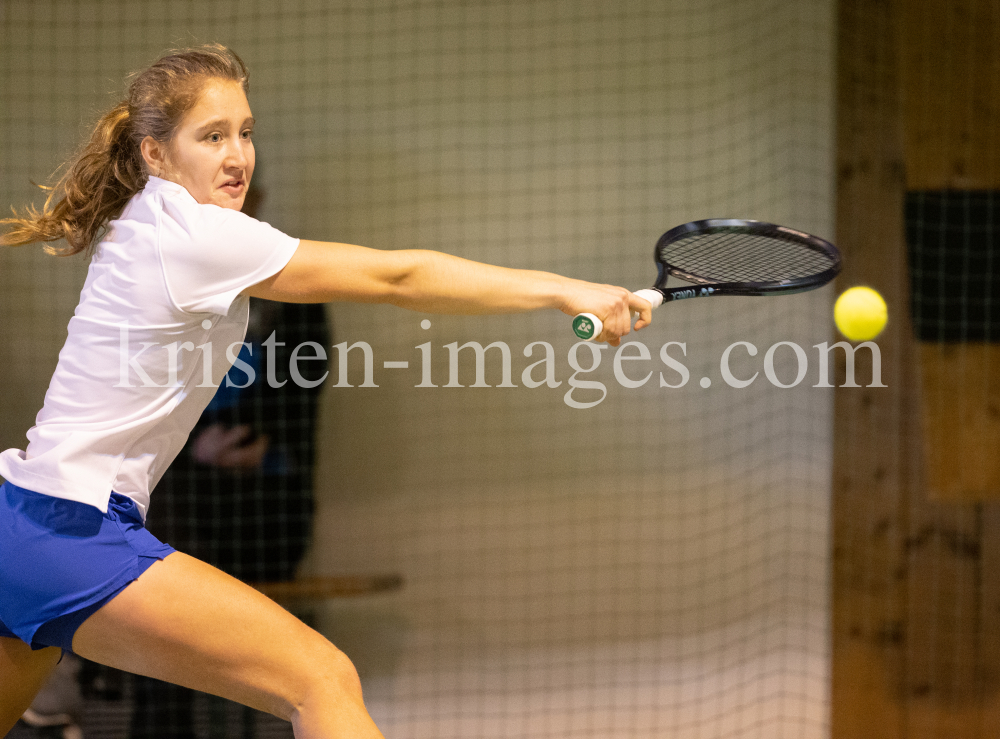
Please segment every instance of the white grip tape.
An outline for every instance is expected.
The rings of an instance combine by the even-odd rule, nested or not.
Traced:
[[[662,305],[664,299],[662,294],[658,291],[653,289],[641,289],[633,292],[637,296],[644,299],[650,303],[652,309],[655,309]]]
[[[663,304],[663,296],[659,291],[652,289],[639,289],[632,294],[644,299],[650,303],[652,310]],[[593,324],[594,332],[591,337],[583,339],[586,341],[592,341],[597,339],[603,331],[603,322],[596,315],[588,313],[580,313],[574,320],[575,324],[577,319],[583,318],[587,319]],[[639,315],[634,312],[633,315]]]

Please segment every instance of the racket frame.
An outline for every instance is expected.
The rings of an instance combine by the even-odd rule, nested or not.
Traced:
[[[838,249],[828,241],[804,232],[764,221],[733,219],[707,219],[683,224],[671,229],[661,236],[654,249],[654,257],[658,270],[658,278],[653,288],[663,296],[665,303],[693,297],[738,296],[758,296],[799,293],[818,288],[833,280],[841,270],[841,257]],[[831,261],[831,266],[819,273],[801,278],[779,281],[755,282],[719,282],[688,272],[661,259],[662,248],[690,234],[703,234],[731,231],[765,237],[776,237],[796,242],[828,257]],[[666,283],[670,275],[691,284],[691,286],[667,288]]]
[[[658,271],[658,278],[651,290],[659,294],[663,303],[698,297],[790,295],[819,288],[830,282],[839,274],[841,267],[841,254],[832,243],[808,233],[764,221],[737,219],[707,219],[681,224],[664,233],[656,243],[654,257]],[[686,271],[661,258],[662,248],[690,234],[704,234],[728,231],[765,237],[775,237],[800,244],[828,257],[831,263],[827,269],[806,277],[777,281],[755,282],[719,282]],[[594,340],[603,330],[603,324],[597,316],[583,312],[574,318],[573,329],[578,337],[586,341]],[[672,276],[689,283],[685,286],[667,287],[667,279]],[[654,310],[661,304],[651,300]]]

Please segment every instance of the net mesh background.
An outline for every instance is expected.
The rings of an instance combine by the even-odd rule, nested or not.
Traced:
[[[339,351],[332,349],[319,412],[313,534],[301,574],[401,573],[407,582],[400,592],[313,604],[306,616],[352,657],[362,677],[368,708],[387,736],[428,737],[820,737],[829,733],[831,390],[819,387],[817,343],[832,340],[830,289],[778,299],[693,300],[665,307],[629,349],[575,347],[569,317],[553,312],[487,318],[426,316],[380,306],[331,305],[328,314],[337,342],[371,347],[375,387],[364,387],[363,348],[349,350],[347,377],[339,377]],[[528,267],[638,288],[656,280],[651,252],[658,236],[677,223],[711,217],[756,218],[833,239],[833,5],[829,0],[402,2],[376,3],[4,2],[0,4],[0,200],[5,205],[39,201],[30,181],[42,181],[72,152],[100,112],[120,98],[124,76],[171,48],[215,40],[237,49],[249,66],[260,184],[268,193],[259,217],[293,236],[386,248],[430,248],[507,266]],[[34,247],[0,252],[0,374],[3,447],[19,447],[39,407],[85,275],[85,260],[47,257]],[[126,681],[121,700],[87,702],[87,736],[122,736],[135,689]],[[237,710],[197,699],[199,735],[238,733]],[[480,388],[472,342],[510,347],[511,382],[504,388],[500,347],[488,349]],[[729,387],[719,372],[720,357],[736,342],[729,359],[734,377],[756,380],[745,388]],[[544,344],[551,346],[556,387],[525,382],[544,378]],[[797,355],[791,342],[808,352],[808,376],[795,386]],[[256,733],[281,735],[281,723],[259,716]],[[664,348],[686,371],[672,370],[660,352]],[[409,361],[408,369],[385,369],[385,361]]]

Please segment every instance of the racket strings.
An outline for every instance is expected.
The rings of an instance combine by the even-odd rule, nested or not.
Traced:
[[[829,255],[794,239],[775,235],[764,235],[727,231],[689,235],[663,245],[659,248],[658,259],[671,267],[710,282],[725,282],[770,283],[807,278],[820,274],[834,265],[834,259]]]

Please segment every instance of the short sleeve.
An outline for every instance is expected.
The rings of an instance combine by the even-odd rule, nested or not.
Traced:
[[[234,299],[243,291],[277,273],[288,263],[300,242],[267,224],[235,210],[197,203],[186,193],[164,197],[158,233],[158,248],[167,289],[176,306],[185,311],[195,313],[205,312],[226,315]]]

